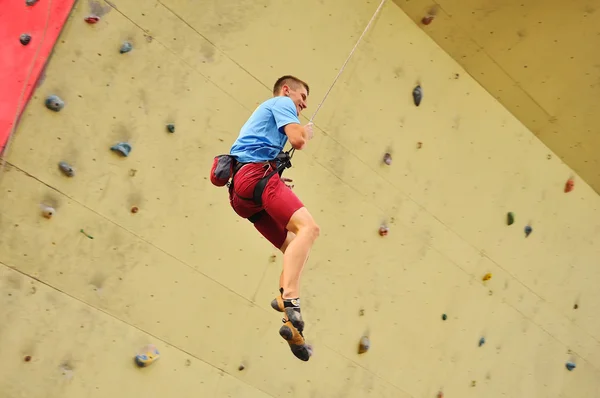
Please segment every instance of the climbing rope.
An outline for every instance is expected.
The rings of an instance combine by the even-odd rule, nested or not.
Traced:
[[[353,56],[358,46],[362,39],[368,31],[382,8],[386,0],[382,0],[380,4],[359,38],[348,56],[339,71],[337,75],[332,83],[329,87],[326,93],[321,101],[318,105],[310,119],[309,118],[309,123],[312,123],[317,114],[327,98],[339,78],[343,72],[346,66],[350,60]],[[289,152],[290,158],[291,159],[296,148],[292,148]]]

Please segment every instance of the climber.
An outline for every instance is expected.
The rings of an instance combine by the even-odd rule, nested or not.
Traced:
[[[299,119],[300,114],[307,106],[309,87],[306,83],[291,75],[278,78],[273,87],[273,97],[260,104],[243,126],[238,137],[232,146],[229,155],[234,158],[232,178],[229,188],[229,198],[231,206],[238,215],[251,221],[256,229],[272,244],[283,253],[283,268],[279,282],[279,295],[271,304],[275,310],[285,313],[284,324],[280,329],[280,334],[289,344],[294,356],[307,362],[312,350],[306,345],[303,335],[304,324],[300,309],[300,276],[313,245],[319,234],[319,228],[311,214],[292,190],[293,186],[287,185],[293,180],[281,177],[284,168],[291,166],[289,154],[282,151],[288,140],[294,150],[302,150],[313,136],[312,122],[302,126]]]

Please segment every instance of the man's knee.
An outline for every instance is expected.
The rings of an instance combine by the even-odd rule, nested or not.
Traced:
[[[304,231],[304,233],[308,233],[314,239],[318,238],[320,234],[320,228],[308,210],[304,206],[295,212],[290,219],[287,226],[288,230],[297,235],[300,231]]]

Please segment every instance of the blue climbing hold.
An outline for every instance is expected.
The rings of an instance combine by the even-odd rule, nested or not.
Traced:
[[[129,52],[133,49],[131,48],[133,48],[131,43],[127,41],[123,43],[120,49],[120,52],[121,54]]]
[[[132,148],[130,144],[125,142],[121,142],[111,147],[111,150],[121,154],[121,155],[126,157],[129,156],[130,151],[131,153]]]
[[[479,345],[480,347],[485,344],[485,338],[483,337],[481,337],[479,341]]]
[[[566,364],[566,368],[570,371],[573,371],[571,370],[575,369],[576,365],[575,364],[571,362],[567,362]]]
[[[528,225],[527,225],[524,230],[525,232],[525,236],[528,237],[532,232],[532,227]]]
[[[46,98],[45,102],[45,106],[49,109],[53,111],[58,112],[63,109],[64,105],[64,101],[59,97],[55,95],[51,95]]]

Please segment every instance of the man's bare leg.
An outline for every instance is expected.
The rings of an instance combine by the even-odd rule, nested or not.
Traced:
[[[274,309],[285,314],[284,324],[280,329],[280,334],[289,344],[291,349],[295,356],[304,361],[308,360],[312,354],[312,349],[305,344],[303,335],[304,323],[301,315],[299,295],[299,286],[300,276],[306,263],[313,244],[319,234],[319,228],[306,208],[300,208],[292,217],[287,227],[288,234],[284,243],[280,249],[284,255],[284,264],[279,283],[280,289],[280,295],[270,303]]]
[[[299,284],[300,276],[308,258],[311,249],[320,232],[319,228],[312,216],[304,206],[295,212],[288,223],[287,230],[296,236],[289,241],[286,238],[285,249],[283,259],[283,271],[280,285],[283,289],[283,299],[299,298],[300,288]]]

